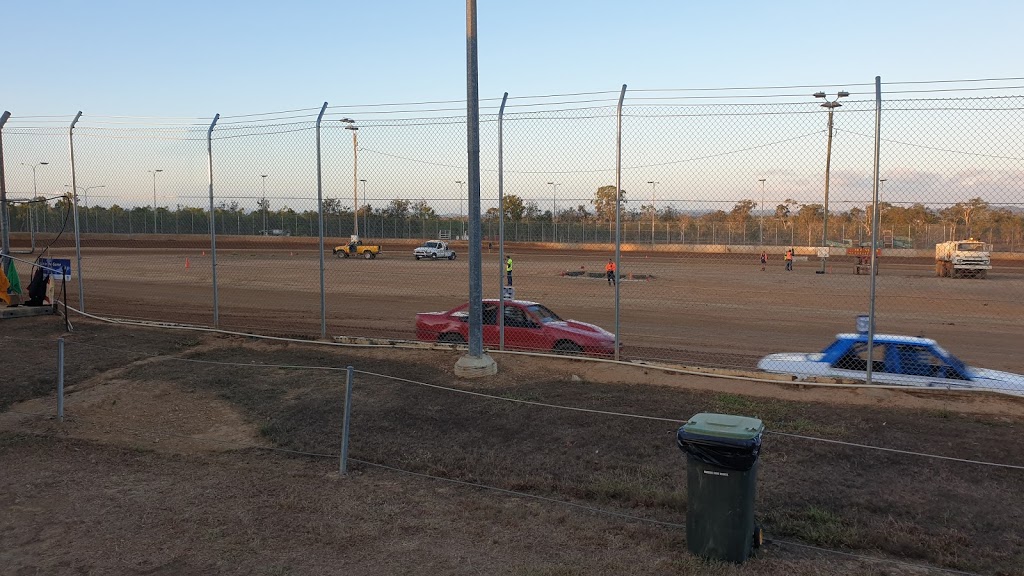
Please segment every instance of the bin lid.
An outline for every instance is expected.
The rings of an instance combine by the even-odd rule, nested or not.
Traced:
[[[682,428],[685,433],[703,436],[741,440],[750,440],[760,435],[764,429],[764,424],[760,419],[733,415],[710,413],[700,413],[693,416]]]

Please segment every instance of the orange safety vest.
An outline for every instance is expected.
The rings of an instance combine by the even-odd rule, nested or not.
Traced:
[[[609,262],[605,267],[606,272],[614,272],[615,270],[615,266],[614,262]]]
[[[790,261],[793,259],[793,255],[792,251],[787,251],[785,256],[785,260]]]

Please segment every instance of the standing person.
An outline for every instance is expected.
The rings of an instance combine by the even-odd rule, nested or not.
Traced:
[[[791,248],[785,252],[785,266],[787,271],[792,271],[793,267],[793,252],[795,251]]]
[[[614,285],[616,282],[616,267],[614,261],[611,259],[609,259],[605,267],[606,274],[607,280],[609,285]]]
[[[761,256],[760,254],[761,271],[765,271],[766,268],[767,256],[765,251],[762,251]]]
[[[512,287],[513,277],[513,258],[509,255],[506,260],[505,264],[507,279],[507,285]]]

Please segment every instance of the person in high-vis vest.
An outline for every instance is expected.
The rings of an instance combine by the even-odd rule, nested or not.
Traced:
[[[611,259],[609,259],[605,267],[607,280],[609,285],[614,285],[616,281],[616,267],[614,261]]]
[[[507,279],[507,285],[512,287],[513,279],[513,258],[510,256],[508,256],[505,264]]]
[[[785,254],[785,265],[788,272],[793,270],[793,248],[787,250]]]

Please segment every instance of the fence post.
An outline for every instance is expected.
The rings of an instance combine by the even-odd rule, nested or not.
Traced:
[[[869,321],[867,347],[868,357],[866,372],[866,383],[869,387],[872,383],[872,372],[873,364],[871,357],[875,332],[875,301],[877,266],[877,251],[878,229],[880,224],[879,203],[879,166],[880,144],[881,110],[881,83],[880,76],[876,76],[875,81],[876,103],[875,126],[874,164],[873,177],[872,225],[871,256],[871,276],[869,292]]]
[[[9,226],[9,220],[5,177],[3,155],[3,127],[11,115],[9,111],[4,111],[0,118],[0,270],[6,270],[7,261],[5,257],[10,253]],[[34,245],[34,234],[32,236]],[[31,223],[29,227],[31,233]]]
[[[64,416],[64,370],[65,340],[61,336],[58,340],[58,361],[57,408],[58,421],[63,422]]]
[[[508,94],[505,92],[499,109],[498,120],[498,167],[499,215],[499,257],[498,261],[499,299],[498,319],[499,323],[499,350],[505,350],[504,299],[504,288],[505,276],[504,272],[505,260],[504,241],[505,243],[504,220],[503,156],[503,116]]]
[[[220,116],[218,112],[211,123],[208,132],[209,186],[209,202],[211,246],[212,283],[213,291],[213,324],[215,328],[219,326],[219,306],[217,274],[216,226],[213,189],[212,133]]]
[[[340,460],[340,475],[347,475],[347,464],[349,445],[349,436],[351,412],[351,407],[353,383],[353,366],[348,366],[346,370],[346,388],[344,405],[343,428],[342,446]]]
[[[615,269],[614,273],[616,277],[614,282],[615,290],[614,296],[615,302],[615,326],[614,359],[619,361],[620,329],[620,284],[619,280],[621,268],[621,222],[620,218],[621,188],[621,153],[622,119],[622,107],[627,85],[623,83],[618,101],[616,118],[617,122],[616,155],[616,191],[615,214]]]
[[[79,111],[72,122],[69,131],[69,139],[71,170],[73,210],[74,229],[76,256],[78,284],[79,284],[79,303],[80,311],[84,313],[86,310],[84,298],[84,287],[81,254],[81,248],[77,198],[76,171],[75,163],[73,134],[74,128],[83,113]]]
[[[316,129],[317,179],[318,199],[318,207],[319,229],[318,240],[320,287],[321,329],[321,338],[326,338],[326,307],[325,284],[324,239],[324,221],[322,201],[322,171],[321,148],[321,124],[323,116],[328,105],[325,101],[317,118]]]

